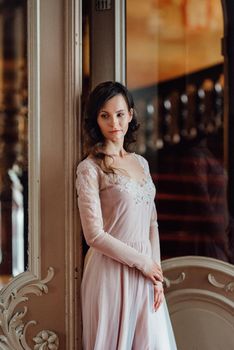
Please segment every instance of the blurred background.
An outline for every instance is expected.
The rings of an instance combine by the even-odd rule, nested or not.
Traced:
[[[232,127],[232,122],[225,111],[224,100],[224,59],[222,49],[224,30],[223,12],[220,0],[126,0],[126,83],[134,97],[139,121],[141,125],[135,150],[149,160],[151,172],[157,190],[156,203],[160,232],[162,255],[163,259],[181,256],[194,255],[211,257],[230,262],[234,262],[233,235],[233,220],[229,209],[233,202],[232,196],[228,191],[228,180],[230,176],[228,140],[228,132]],[[90,88],[90,77],[92,61],[90,46],[92,46],[92,12],[89,5],[84,3],[83,14],[83,73],[84,101]],[[102,55],[108,55],[108,50],[103,50]]]
[[[28,211],[28,123],[28,97],[27,88],[28,82],[27,59],[27,0],[1,0],[0,3],[0,288],[12,277],[24,271],[27,267],[28,258],[27,254],[28,244],[28,221],[27,217]]]

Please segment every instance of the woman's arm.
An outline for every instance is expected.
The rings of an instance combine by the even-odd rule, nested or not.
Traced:
[[[150,225],[149,232],[149,236],[151,244],[152,255],[152,259],[157,262],[157,263],[160,267],[161,263],[161,261],[160,246],[159,235],[157,217],[157,213],[155,203],[153,203],[151,215]],[[154,298],[153,307],[154,311],[157,311],[164,299],[164,294],[163,285],[161,281],[157,281],[153,286],[154,290]],[[141,157],[144,165],[144,167],[149,176],[150,176],[149,166],[147,160],[143,157]]]
[[[151,216],[150,231],[149,235],[151,244],[152,252],[152,256],[153,260],[157,262],[160,266],[161,264],[160,243],[159,239],[159,235],[157,217],[157,213],[156,208],[154,203],[153,206]]]
[[[161,260],[160,247],[159,236],[157,218],[157,213],[156,208],[154,203],[152,210],[151,218],[150,231],[150,238],[152,253],[152,259],[158,263],[158,265],[161,265]],[[154,302],[153,307],[155,312],[159,308],[162,303],[164,299],[164,294],[163,285],[162,283],[158,281],[154,286]]]
[[[153,281],[162,280],[161,270],[151,257],[140,253],[135,249],[131,247],[107,233],[103,229],[103,223],[99,192],[99,178],[97,169],[90,161],[86,160],[79,164],[77,171],[76,185],[78,198],[78,204],[83,232],[88,245],[96,249],[105,255],[117,261],[130,267],[135,267],[148,277]]]

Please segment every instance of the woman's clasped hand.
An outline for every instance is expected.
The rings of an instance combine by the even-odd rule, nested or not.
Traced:
[[[159,264],[154,261],[151,257],[147,256],[145,256],[145,263],[142,270],[143,275],[152,281],[153,284],[156,284],[158,281],[163,282],[163,277],[162,270]]]
[[[154,296],[153,309],[155,312],[159,308],[162,303],[164,298],[163,281],[163,275],[161,267],[156,262],[151,259],[149,260],[151,260],[149,266],[148,264],[148,268],[141,272],[143,272],[144,276],[148,278],[153,284],[154,292]]]

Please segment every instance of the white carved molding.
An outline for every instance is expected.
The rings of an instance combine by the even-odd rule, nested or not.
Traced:
[[[170,271],[176,269],[182,269],[195,267],[200,268],[206,268],[206,269],[219,271],[229,275],[234,276],[234,272],[233,265],[230,264],[223,261],[212,258],[210,258],[202,256],[181,256],[183,257],[179,257],[163,260],[162,262],[162,266],[164,271]]]
[[[36,324],[36,320],[32,320],[25,323],[24,324],[23,319],[27,313],[28,308],[24,306],[22,311],[18,309],[19,304],[25,302],[29,299],[26,295],[30,294],[34,294],[38,296],[42,295],[42,293],[48,293],[47,283],[51,281],[54,275],[54,270],[51,266],[48,270],[47,277],[43,280],[36,280],[22,287],[17,288],[13,289],[9,295],[5,298],[0,298],[0,320],[1,330],[3,334],[0,335],[0,350],[31,350],[26,340],[26,334],[27,328],[31,325]],[[40,349],[46,349],[45,347]],[[53,349],[52,347],[47,349]]]
[[[36,343],[34,347],[34,350],[57,350],[59,347],[59,340],[57,334],[51,331],[47,330],[42,330],[44,331],[39,332],[35,338],[33,338],[34,342]]]
[[[234,290],[234,270],[233,265],[216,259],[199,256],[184,256],[165,260],[162,262],[165,284],[167,288],[165,290],[169,298],[183,288],[188,288],[188,286],[195,287],[192,282],[196,280],[196,290],[198,287],[202,290],[207,290],[209,294],[210,285],[214,287],[222,292],[222,297],[226,299],[232,299],[231,294]],[[185,281],[186,277],[186,287],[180,284]],[[222,283],[216,279],[220,277]],[[214,293],[219,292],[214,289]]]
[[[213,286],[218,288],[223,289],[227,292],[234,292],[234,281],[229,282],[225,284],[218,282],[213,274],[209,273],[208,276],[208,280]]]
[[[175,279],[173,279],[173,280],[166,277],[164,277],[164,281],[165,285],[166,288],[170,288],[172,284],[173,285],[176,285],[182,283],[185,279],[186,275],[185,272],[181,272],[179,276]]]
[[[169,288],[165,288],[165,294],[175,334],[178,349],[184,349],[215,350],[221,349],[230,350],[234,349],[234,322],[233,324],[234,302],[233,292],[234,286],[234,267],[230,264],[216,259],[198,256],[185,256],[166,260],[162,262],[162,267],[165,280],[168,280]],[[173,284],[171,281],[179,282]]]
[[[172,315],[177,312],[180,311],[180,307],[182,304],[191,303],[191,306],[197,302],[204,302],[206,305],[208,311],[208,303],[214,306],[218,306],[224,310],[229,310],[231,315],[231,309],[233,313],[234,303],[233,301],[221,295],[216,292],[211,291],[200,288],[184,288],[172,291],[167,294],[167,302],[169,303]]]

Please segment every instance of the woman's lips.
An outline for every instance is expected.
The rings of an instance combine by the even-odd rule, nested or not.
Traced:
[[[114,130],[112,131],[109,132],[112,133],[122,132],[122,130]]]

